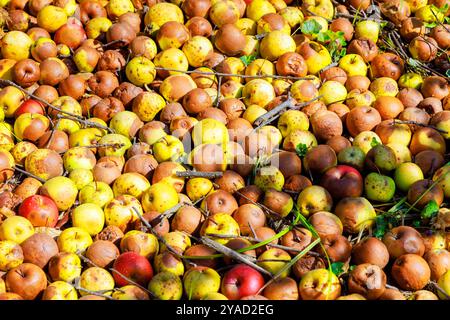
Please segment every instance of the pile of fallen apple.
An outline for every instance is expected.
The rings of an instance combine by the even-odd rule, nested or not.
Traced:
[[[450,165],[446,151],[450,135],[450,0],[332,0],[0,0],[0,184],[0,300],[66,299],[172,299],[415,300],[449,299],[450,293],[450,224]]]

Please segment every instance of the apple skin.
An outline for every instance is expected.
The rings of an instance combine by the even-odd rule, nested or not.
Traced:
[[[360,173],[354,168],[350,166],[344,165],[338,165],[327,170],[322,177],[320,184],[327,190],[328,190],[332,197],[337,200],[341,199],[345,197],[358,197],[362,195],[363,189],[363,179]]]
[[[183,286],[185,293],[189,300],[199,300],[203,298],[206,294],[210,294],[212,292],[218,292],[220,288],[221,283],[221,279],[219,274],[214,269],[207,267],[197,266],[190,269],[184,274],[183,279]]]
[[[25,217],[31,222],[34,227],[55,227],[58,221],[59,212],[57,207],[54,201],[50,198],[45,196],[39,195],[34,195],[25,199],[20,206],[18,211],[19,215]]]
[[[40,102],[36,100],[32,99],[29,99],[25,101],[15,110],[14,115],[15,119],[16,118],[22,114],[24,113],[39,114],[43,115],[45,114],[45,110],[44,105]]]
[[[395,182],[391,177],[383,175],[378,173],[372,172],[365,177],[364,186],[365,184],[365,191],[367,199],[374,201],[382,202],[386,202],[390,201],[393,197],[395,193]]]
[[[149,261],[144,257],[134,252],[125,252],[120,255],[114,262],[113,268],[122,274],[126,277],[143,286],[147,286],[149,282],[153,276],[153,269]],[[128,280],[124,279],[119,273],[113,271],[113,277],[115,282],[117,286],[123,286],[131,284]]]
[[[257,293],[265,283],[263,276],[259,272],[252,268],[243,264],[241,264],[236,266],[227,272],[223,277],[221,287],[221,291],[228,299],[233,300],[238,300],[245,296],[257,294]]]

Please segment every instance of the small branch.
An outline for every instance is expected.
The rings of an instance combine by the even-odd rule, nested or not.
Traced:
[[[27,171],[20,168],[16,165],[15,167],[14,165],[14,170],[15,170],[21,173],[31,177],[41,182],[41,183],[45,183],[47,181]]]
[[[440,292],[443,296],[444,294],[445,300],[450,300],[450,297],[445,290],[443,290],[435,281],[431,281],[428,283],[435,287],[436,289],[436,290]]]
[[[238,77],[246,79],[251,79],[270,78],[277,79],[300,80],[314,80],[314,77],[298,77],[290,76],[272,75],[268,74],[260,75],[254,75],[236,74],[216,72],[206,72],[195,70],[183,70],[168,68],[159,67],[155,67],[155,70],[168,71],[190,74],[193,73],[201,75],[214,75],[217,77]]]
[[[250,266],[251,267],[262,273],[271,277],[272,277],[272,274],[268,271],[251,261],[250,261],[248,257],[237,252],[213,240],[206,237],[201,237],[201,242],[207,246],[219,252],[223,253],[223,254]]]
[[[401,120],[393,119],[393,124],[405,124],[416,125],[422,127],[426,127],[431,128],[439,132],[447,134],[449,132],[442,129],[436,127],[432,125],[425,124],[414,121],[406,120]]]
[[[146,219],[144,219],[141,213],[133,206],[132,208],[141,221],[155,237],[157,237],[158,240],[165,245],[169,252],[170,252],[178,258],[182,258],[182,256],[173,248],[166,242],[164,238],[160,236],[157,232],[155,232],[153,228]]]
[[[63,113],[76,118],[82,118],[81,116],[65,111],[49,103],[45,100],[29,92],[25,89],[18,85],[12,81],[3,79],[0,79],[0,85],[3,85],[12,86],[20,90],[26,95],[42,103],[50,108],[62,113]]]
[[[218,178],[223,176],[223,172],[218,171],[212,172],[191,171],[177,171],[176,174],[177,177],[181,177],[190,178],[200,177],[209,179],[213,179]]]
[[[114,40],[108,43],[102,45],[100,46],[104,49],[115,44],[120,43],[125,43],[125,41],[120,39],[116,39],[118,40]]]
[[[95,122],[84,119],[82,117],[78,116],[74,116],[58,114],[55,116],[59,119],[67,119],[71,120],[76,121],[82,124],[86,127],[92,127],[106,130],[111,133],[115,133],[115,131],[113,129]]]

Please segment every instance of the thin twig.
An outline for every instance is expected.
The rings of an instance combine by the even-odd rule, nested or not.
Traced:
[[[176,174],[177,177],[181,177],[190,178],[200,177],[209,179],[213,179],[218,178],[223,176],[223,172],[218,171],[212,172],[191,171],[177,171]]]
[[[218,252],[220,252],[229,257],[239,261],[245,264],[246,264],[262,273],[271,277],[272,277],[272,274],[268,271],[256,264],[249,260],[248,256],[246,256],[235,251],[209,238],[205,237],[201,237],[201,242],[207,246],[212,248]]]
[[[15,170],[21,173],[31,177],[41,182],[41,183],[45,183],[46,181],[46,180],[31,173],[25,170],[20,168],[16,165],[15,167],[14,165],[14,170]]]

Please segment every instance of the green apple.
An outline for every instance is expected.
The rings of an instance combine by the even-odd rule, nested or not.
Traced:
[[[422,171],[420,167],[416,164],[411,162],[406,162],[400,164],[396,169],[394,174],[394,178],[397,188],[403,192],[407,192],[413,183],[419,180],[423,180],[424,176]]]
[[[396,156],[394,151],[389,147],[385,145],[378,144],[369,151],[366,156],[366,165],[369,170],[376,171],[389,172],[395,169],[398,164]]]
[[[149,84],[155,79],[156,73],[155,66],[151,60],[143,56],[138,56],[131,59],[127,64],[125,70],[126,75],[128,80],[135,85],[141,87],[145,85]]]
[[[192,132],[192,137],[195,147],[204,144],[226,144],[229,140],[228,130],[225,125],[221,122],[215,119],[211,118],[207,118],[200,121],[194,125]]]
[[[160,163],[166,161],[175,161],[181,157],[184,153],[184,146],[182,142],[177,137],[170,135],[166,135],[153,144],[153,154],[156,160]]]
[[[412,72],[408,72],[401,75],[398,81],[398,84],[400,88],[414,88],[420,90],[421,87],[423,82],[423,79],[421,75],[417,73]]]
[[[319,95],[323,95],[322,96],[321,100],[327,105],[338,102],[344,102],[347,96],[347,91],[344,85],[339,82],[335,81],[325,81],[327,82],[323,83],[319,90]]]
[[[161,181],[151,186],[143,193],[142,198],[142,205],[145,211],[146,212],[153,211],[157,211],[161,213],[173,207],[179,203],[178,194],[175,188],[171,184]]]
[[[100,182],[91,182],[86,185],[80,190],[79,195],[79,202],[83,204],[84,203],[92,203],[97,205],[102,208],[109,202],[114,198],[114,194],[110,186],[104,182],[98,181]]]
[[[307,217],[312,214],[321,211],[331,211],[333,204],[332,198],[329,192],[324,188],[320,186],[314,185],[308,187],[301,191],[297,199],[297,205],[299,209],[300,213]]]
[[[362,170],[364,166],[364,162],[366,154],[364,152],[360,147],[356,146],[351,146],[345,148],[338,153],[338,157],[337,158],[339,163],[342,164],[349,165],[361,171]]]
[[[346,72],[348,77],[355,76],[366,76],[368,68],[364,60],[360,55],[356,54],[348,54],[346,55],[340,59],[339,64],[338,66]]]
[[[148,288],[154,298],[160,300],[180,300],[182,296],[183,292],[183,285],[181,279],[177,275],[170,272],[162,272],[155,275],[150,281],[148,285]]]
[[[279,118],[277,126],[281,133],[284,139],[293,129],[308,130],[310,125],[309,119],[307,115],[303,112],[298,110],[288,110],[282,114]]]
[[[213,269],[208,267],[198,266],[190,269],[184,274],[183,279],[183,283],[184,291],[186,295],[189,300],[200,300],[207,294],[214,292],[218,292],[220,288],[221,280],[220,275]]]
[[[395,193],[395,182],[391,177],[383,175],[378,173],[373,172],[368,174],[365,178],[364,182],[364,186],[365,192],[367,199],[374,201],[382,202],[386,202],[390,201],[393,197]]]
[[[371,40],[375,43],[377,43],[380,30],[380,23],[376,21],[372,20],[368,20],[362,19],[356,23],[355,28],[355,38],[360,39],[366,38]]]

